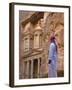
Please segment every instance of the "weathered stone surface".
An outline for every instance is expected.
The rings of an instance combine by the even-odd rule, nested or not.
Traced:
[[[21,24],[20,31],[20,45],[19,43],[20,48],[19,49],[20,53],[19,57],[20,55],[20,71],[19,69],[20,75],[20,79],[23,78],[33,78],[33,76],[34,74],[38,74],[38,76],[36,75],[35,78],[36,76],[38,77],[48,77],[48,53],[50,41],[51,34],[52,35],[54,34],[56,38],[58,47],[58,73],[60,70],[63,74],[64,72],[64,15],[63,13],[51,12],[47,12],[43,14],[43,11],[41,14],[37,12],[30,12],[20,11],[19,18],[20,16],[20,26]],[[24,49],[25,45],[24,47],[24,42],[25,38],[29,39],[29,48],[28,50],[30,51],[25,52]],[[27,65],[28,61],[32,62],[33,60],[33,64],[29,63],[28,66],[29,64],[29,71],[27,67]],[[31,20],[26,22],[25,20],[28,20],[26,19]],[[35,21],[34,23],[34,19],[35,17]],[[24,22],[24,27],[23,25]],[[36,19],[37,17],[37,21]],[[32,69],[33,67],[33,71]],[[63,76],[62,74],[61,76]],[[59,73],[58,74],[59,76]],[[28,76],[25,76],[26,75]]]

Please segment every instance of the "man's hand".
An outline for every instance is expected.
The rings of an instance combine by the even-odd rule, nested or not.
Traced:
[[[51,60],[49,60],[48,64],[51,64]]]

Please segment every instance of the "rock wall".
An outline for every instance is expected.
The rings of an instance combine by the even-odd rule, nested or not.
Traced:
[[[41,64],[41,68],[40,73],[41,75],[48,74],[48,52],[50,43],[50,39],[51,35],[53,35],[54,34],[56,38],[58,47],[58,72],[61,71],[62,71],[62,75],[61,76],[65,75],[63,74],[64,72],[64,14],[63,13],[51,12],[44,12],[44,15],[42,19],[38,21],[40,25],[40,27],[41,27],[43,31],[41,32],[43,32],[42,43],[43,46],[42,47],[44,51],[43,54],[43,56]],[[20,28],[20,69],[19,67],[20,71],[20,78],[23,78],[24,71],[23,70],[24,66],[23,68],[23,61],[21,57],[22,57],[24,53],[23,52],[23,46],[24,48],[23,43],[22,36],[24,32],[24,27],[22,28]],[[19,17],[20,25],[21,27],[21,22],[26,20],[26,19],[31,17],[33,13],[36,13],[34,12],[29,12],[21,11],[19,16],[21,17]],[[36,25],[32,26],[35,27],[35,26]],[[30,23],[29,26],[30,28]],[[25,31],[27,31],[26,29]]]
[[[45,22],[44,20],[45,24],[44,27],[45,33],[45,37],[47,34],[46,41],[47,41],[46,44],[47,47],[45,48],[50,48],[48,46],[50,42],[49,43],[51,34],[55,34],[56,39],[58,47],[58,70],[64,70],[64,13],[58,13],[54,12],[56,13],[53,12],[51,13],[45,13]]]

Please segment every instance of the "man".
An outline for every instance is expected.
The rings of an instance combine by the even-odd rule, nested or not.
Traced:
[[[58,54],[56,41],[54,36],[52,36],[50,40],[51,41],[49,49],[49,63],[48,61],[49,66],[48,71],[49,69],[48,76],[49,77],[57,77],[57,64]]]

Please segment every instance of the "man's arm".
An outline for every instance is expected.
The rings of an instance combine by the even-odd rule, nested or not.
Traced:
[[[53,58],[54,48],[54,44],[51,44],[49,50],[49,60],[48,64],[50,64]]]

